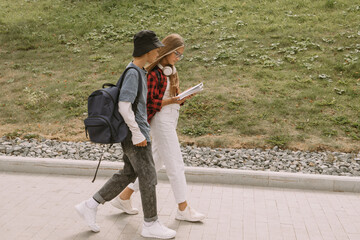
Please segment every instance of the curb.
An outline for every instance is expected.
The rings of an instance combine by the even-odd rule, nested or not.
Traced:
[[[360,177],[351,177],[309,174],[260,171],[238,170],[230,169],[192,167],[185,167],[185,174],[188,182],[195,182],[244,185],[267,187],[303,189],[339,192],[360,192]],[[93,176],[98,163],[98,161],[63,159],[39,158],[4,156],[0,156],[0,172],[18,172],[68,175]],[[123,168],[123,162],[115,162],[103,161],[100,166],[97,176],[109,177],[118,170]],[[159,180],[168,180],[165,169],[161,169],[158,174]]]

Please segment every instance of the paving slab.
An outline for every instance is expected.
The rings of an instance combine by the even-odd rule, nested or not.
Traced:
[[[327,240],[360,240],[360,197],[359,193],[343,192],[334,192],[300,189],[286,189],[282,188],[194,182],[188,182],[188,197],[190,205],[207,216],[203,223],[191,223],[175,220],[176,206],[170,185],[166,180],[160,180],[157,186],[158,212],[160,220],[169,227],[178,231],[175,239],[191,240],[259,240],[263,239],[296,240],[316,239]],[[77,215],[74,209],[74,205],[91,196],[106,182],[107,178],[100,176],[95,182],[91,184],[92,176],[86,176],[24,173],[20,172],[0,172],[0,239],[9,240],[84,240],[145,239],[140,236],[143,214],[127,215],[114,208],[109,203],[99,206],[97,220],[101,228],[100,233],[92,233]],[[141,210],[140,197],[138,193],[134,197],[134,204]]]

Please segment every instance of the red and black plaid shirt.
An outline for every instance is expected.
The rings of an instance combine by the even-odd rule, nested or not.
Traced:
[[[157,112],[161,110],[162,100],[163,97],[167,86],[167,78],[163,73],[161,69],[157,66],[156,65],[147,75],[147,85],[148,89],[147,98],[147,113],[148,117],[147,119],[149,123],[151,119],[156,113]],[[160,75],[160,80],[159,78]]]

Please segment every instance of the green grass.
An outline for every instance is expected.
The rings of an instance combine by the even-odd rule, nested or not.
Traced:
[[[182,107],[178,130],[181,139],[209,146],[227,146],[268,147],[276,145],[289,148],[315,149],[319,146],[330,149],[359,150],[360,138],[360,0],[346,0],[293,1],[281,0],[223,1],[206,0],[144,1],[18,0],[5,0],[0,2],[0,97],[0,134],[12,136],[32,134],[63,139],[84,140],[82,121],[86,112],[87,96],[106,82],[116,82],[125,66],[131,59],[133,34],[142,29],[152,29],[162,38],[171,33],[176,32],[183,36],[186,42],[185,58],[177,64],[181,80],[181,88],[185,89],[201,81],[205,83],[205,90]]]

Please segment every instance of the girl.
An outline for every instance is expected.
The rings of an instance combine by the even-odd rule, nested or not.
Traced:
[[[185,49],[184,42],[181,36],[177,34],[171,34],[163,39],[162,42],[165,46],[159,49],[159,57],[152,64],[147,67],[148,74],[147,79],[148,88],[147,103],[148,122],[150,123],[150,132],[152,139],[152,149],[155,166],[157,172],[164,164],[178,207],[175,219],[195,222],[203,220],[206,216],[190,208],[186,200],[186,181],[184,171],[184,165],[176,130],[179,114],[180,105],[187,99],[192,96],[181,100],[176,96],[180,93],[179,86],[179,78],[175,66],[176,63],[183,58],[183,53]],[[129,214],[137,214],[138,210],[132,207],[130,199],[133,192],[138,190],[138,179],[133,184],[129,184],[127,188],[122,191],[119,196],[112,201],[112,205],[124,211]]]

